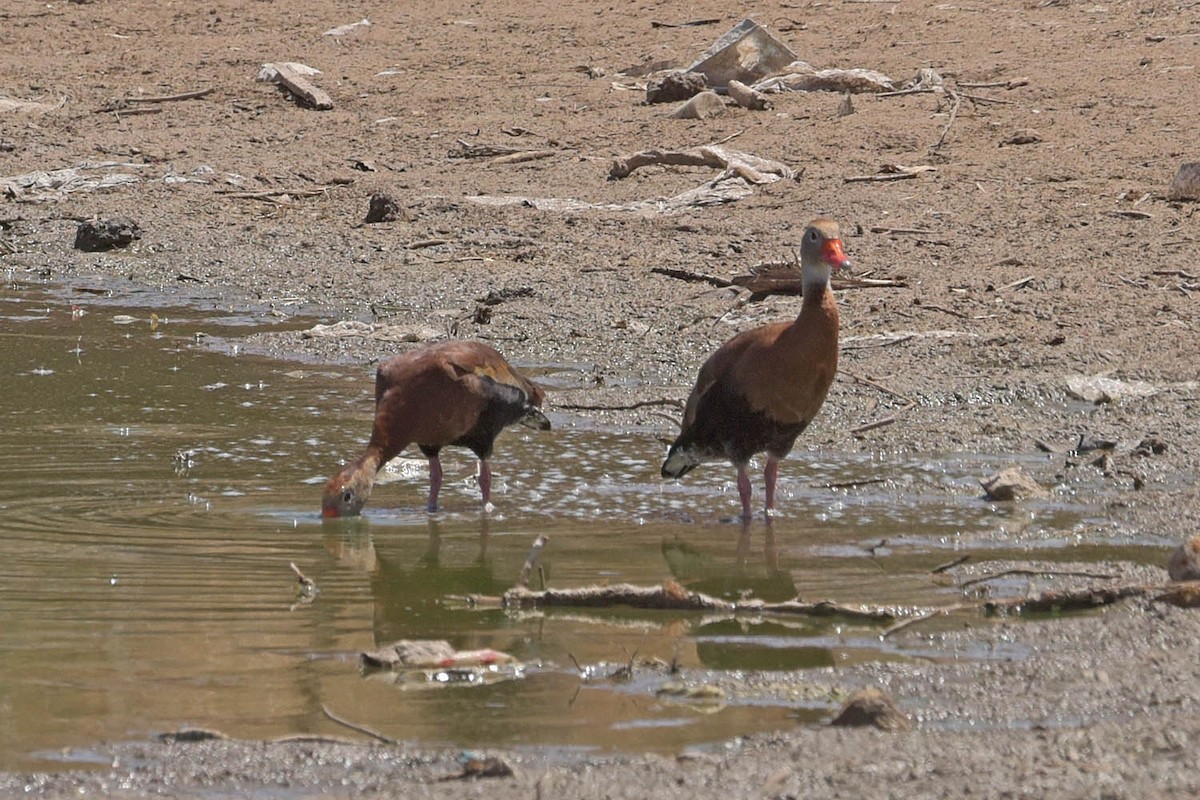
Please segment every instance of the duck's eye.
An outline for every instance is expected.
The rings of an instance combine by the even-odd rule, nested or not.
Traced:
[[[808,238],[812,241],[817,241],[818,237],[818,234],[816,230],[810,230],[808,234]]]
[[[342,498],[343,503],[348,504],[353,500],[354,496],[354,492],[350,489],[346,489],[343,493]]]

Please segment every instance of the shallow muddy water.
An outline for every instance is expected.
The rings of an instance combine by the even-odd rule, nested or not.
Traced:
[[[478,512],[470,453],[446,451],[445,512],[424,514],[425,465],[418,459],[388,470],[361,519],[324,524],[317,516],[321,483],[364,442],[370,422],[371,370],[278,363],[237,353],[237,336],[269,326],[308,327],[312,322],[201,302],[180,308],[153,294],[114,296],[9,282],[0,305],[0,768],[87,765],[86,745],[199,725],[241,737],[350,733],[326,718],[323,708],[394,738],[432,744],[674,752],[743,734],[821,719],[835,703],[824,683],[791,682],[755,698],[732,693],[719,703],[675,699],[658,691],[678,679],[653,666],[638,667],[628,682],[605,678],[628,660],[677,660],[690,681],[718,684],[743,670],[793,670],[874,660],[1020,657],[990,649],[947,654],[878,638],[879,628],[792,620],[738,620],[712,615],[623,610],[520,612],[468,609],[446,600],[455,594],[499,594],[512,585],[537,534],[551,537],[541,561],[546,582],[562,587],[608,582],[657,584],[668,578],[719,597],[803,598],[909,606],[953,602],[959,591],[929,570],[967,550],[1002,557],[1020,547],[1086,559],[1073,532],[1096,509],[1054,501],[1008,513],[979,501],[976,479],[999,461],[953,453],[940,460],[797,451],[782,471],[779,518],[743,527],[726,521],[738,506],[730,468],[713,465],[678,483],[658,479],[662,431],[611,431],[552,410],[553,432],[506,431],[497,445],[493,515]],[[444,638],[461,648],[493,647],[515,655],[524,667],[484,685],[439,686],[358,672],[356,653],[401,638]],[[315,600],[298,600],[289,563],[294,563],[320,586]],[[542,366],[548,384],[571,379]],[[581,683],[577,663],[594,678]]]

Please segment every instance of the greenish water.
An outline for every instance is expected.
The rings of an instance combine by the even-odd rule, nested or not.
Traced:
[[[799,452],[782,472],[779,518],[747,529],[721,521],[738,507],[730,469],[709,467],[683,483],[660,481],[657,433],[601,431],[582,418],[553,414],[555,432],[509,430],[497,445],[493,515],[478,512],[470,453],[447,451],[443,513],[424,514],[424,462],[407,464],[377,488],[363,520],[323,524],[317,513],[321,483],[364,442],[370,423],[371,370],[281,363],[237,353],[237,337],[259,329],[308,327],[312,322],[197,301],[183,308],[152,294],[97,295],[60,287],[8,283],[0,301],[0,769],[78,764],[60,750],[197,726],[257,739],[304,733],[349,734],[326,717],[322,707],[397,739],[433,744],[670,752],[822,718],[828,702],[732,701],[716,707],[664,699],[655,692],[672,677],[646,667],[625,683],[602,678],[631,658],[673,660],[716,681],[725,670],[809,668],[875,660],[937,657],[878,637],[878,629],[794,621],[748,621],[685,613],[471,610],[445,602],[452,594],[498,594],[512,585],[537,534],[551,537],[541,562],[549,583],[562,587],[608,582],[658,584],[670,577],[710,594],[891,604],[951,603],[959,592],[929,570],[965,550],[999,551],[1014,544],[1004,530],[1022,530],[1023,545],[1052,550],[1075,544],[1072,530],[1088,509],[1046,504],[1031,517],[1005,516],[977,500],[973,481],[991,466],[985,458],[955,456],[942,461]],[[356,653],[401,638],[446,638],[459,648],[491,647],[511,653],[525,665],[519,676],[487,685],[438,687],[359,674]],[[312,602],[298,602],[290,562],[315,580],[321,591]],[[826,486],[884,475],[890,485]],[[601,677],[581,683],[576,662]],[[543,366],[548,384],[570,380]]]

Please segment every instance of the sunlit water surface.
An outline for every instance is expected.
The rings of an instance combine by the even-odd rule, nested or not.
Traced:
[[[496,449],[495,513],[480,515],[469,452],[446,450],[445,511],[432,517],[422,511],[427,474],[420,459],[387,471],[362,520],[323,525],[316,512],[322,481],[362,445],[370,424],[371,368],[332,368],[274,362],[237,353],[238,336],[273,326],[298,329],[313,323],[200,302],[181,308],[154,294],[112,296],[9,283],[0,303],[0,768],[79,765],[70,748],[198,726],[240,737],[270,738],[305,732],[347,734],[322,708],[394,738],[431,744],[670,752],[824,718],[833,701],[802,697],[701,703],[669,699],[656,692],[674,677],[646,666],[625,682],[604,679],[629,660],[675,660],[691,674],[718,680],[729,670],[791,670],[883,659],[1020,657],[983,650],[948,655],[880,639],[878,627],[629,610],[521,612],[467,609],[446,599],[467,594],[497,595],[513,585],[535,536],[549,535],[538,580],[560,587],[622,582],[655,585],[668,578],[720,597],[803,598],[908,606],[953,602],[958,590],[929,570],[963,552],[1074,546],[1073,530],[1093,509],[1050,502],[1013,516],[979,501],[976,478],[1000,462],[959,453],[941,460],[797,451],[782,471],[779,518],[744,529],[726,520],[738,509],[730,468],[713,465],[675,483],[660,480],[661,431],[613,432],[558,413],[552,433],[507,430]],[[521,672],[490,685],[441,687],[358,671],[357,652],[401,638],[444,638],[461,648],[495,647],[521,659]],[[297,598],[292,562],[316,582],[320,593],[308,603]],[[542,366],[547,383],[572,381]],[[582,683],[577,663],[596,677]],[[829,487],[880,478],[886,483]]]

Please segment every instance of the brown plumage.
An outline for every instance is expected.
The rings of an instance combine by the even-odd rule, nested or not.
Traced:
[[[514,370],[494,348],[476,341],[451,341],[426,346],[388,359],[379,365],[376,376],[376,409],[372,435],[363,453],[332,476],[324,488],[322,517],[357,515],[369,497],[378,469],[412,443],[428,458],[430,474],[429,511],[435,511],[442,478],[439,451],[448,444],[467,447],[480,459],[479,480],[485,510],[490,504],[491,473],[489,463],[495,438],[505,426],[517,422],[545,431],[551,425],[539,409],[545,396],[541,388]]]
[[[804,299],[798,316],[792,321],[774,323],[740,333],[722,345],[704,363],[686,405],[680,433],[662,466],[663,477],[680,477],[704,461],[727,460],[735,464],[743,518],[750,518],[751,485],[746,469],[749,459],[757,453],[766,452],[765,481],[767,515],[773,512],[779,460],[783,459],[822,405],[835,375],[838,357],[838,313],[829,282],[831,272],[849,266],[836,222],[818,218],[805,227],[800,248]]]

